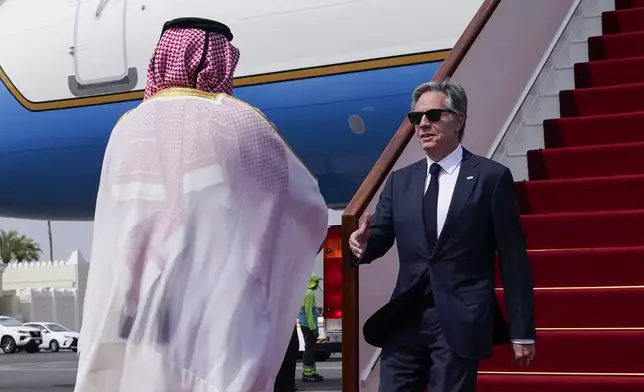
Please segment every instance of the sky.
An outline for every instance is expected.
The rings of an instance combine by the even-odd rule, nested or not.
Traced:
[[[54,255],[54,260],[68,260],[74,250],[79,250],[83,257],[88,261],[91,255],[91,249],[93,226],[93,222],[74,222],[52,221],[52,235]],[[47,222],[43,221],[5,218],[0,217],[0,230],[16,230],[37,242],[40,246],[43,252],[41,256],[41,260],[49,260],[49,244]]]

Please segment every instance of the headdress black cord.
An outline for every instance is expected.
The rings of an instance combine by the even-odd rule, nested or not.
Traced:
[[[192,87],[196,89],[197,85],[198,77],[203,67],[208,54],[209,42],[210,34],[207,32],[205,32],[205,40],[203,54],[195,73],[193,82]]]

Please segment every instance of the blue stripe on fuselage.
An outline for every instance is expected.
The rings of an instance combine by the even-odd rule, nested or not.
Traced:
[[[424,64],[244,87],[236,89],[235,96],[257,107],[276,124],[284,138],[317,177],[323,194],[329,205],[342,205],[348,202],[397,129],[409,108],[410,95],[415,86],[431,78],[441,63]],[[92,219],[104,150],[111,130],[118,119],[124,112],[138,105],[139,101],[39,112],[31,112],[19,104],[0,82],[0,186],[0,215],[42,219],[79,220]],[[360,115],[366,127],[364,134],[356,134],[349,128],[350,115]]]

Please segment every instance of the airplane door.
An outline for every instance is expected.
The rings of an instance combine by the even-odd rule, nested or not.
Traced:
[[[122,80],[128,76],[128,66],[127,62],[125,29],[127,0],[78,0],[76,19],[74,43],[74,63],[76,80],[82,85],[91,85],[102,84]]]

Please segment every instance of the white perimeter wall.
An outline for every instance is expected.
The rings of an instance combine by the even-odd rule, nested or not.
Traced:
[[[82,318],[82,310],[89,265],[80,253],[75,251],[68,260],[26,263],[13,262],[6,266],[2,275],[2,288],[0,300],[0,314],[14,317],[23,322],[35,321],[44,322],[56,322],[76,331],[80,330]]]

